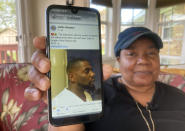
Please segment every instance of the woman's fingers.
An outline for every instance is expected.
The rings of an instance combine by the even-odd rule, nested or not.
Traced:
[[[42,37],[36,37],[33,39],[33,43],[34,47],[38,49],[43,50],[46,48],[46,37],[44,36],[40,36]]]
[[[47,91],[50,86],[50,81],[48,77],[44,74],[40,73],[36,68],[32,66],[29,71],[28,76],[29,80],[33,83],[32,84],[31,86],[26,88],[25,91],[24,95],[25,97],[26,98],[31,101],[36,101],[42,99],[43,99],[44,102],[47,103]]]
[[[43,91],[47,91],[50,86],[50,81],[48,77],[44,74],[40,73],[36,68],[32,66],[29,71],[28,76],[29,79],[35,86],[36,87],[40,90]]]
[[[33,65],[36,69],[42,73],[46,73],[50,70],[51,66],[50,61],[46,56],[41,50],[38,50],[34,52],[32,56],[31,61]]]
[[[28,77],[29,79],[32,83],[30,86],[25,89],[25,91],[24,95],[28,100],[32,101],[36,101],[42,99],[43,99],[46,104],[47,102],[47,91],[50,86],[50,81],[46,74],[50,69],[50,60],[46,57],[45,53],[46,43],[46,37],[42,36],[44,37],[35,37],[33,41],[33,44],[38,50],[33,53],[31,61],[33,66],[30,69],[28,73]]]
[[[30,101],[35,101],[40,100],[42,96],[42,92],[38,89],[31,86],[30,86],[26,88],[24,94],[25,98]]]

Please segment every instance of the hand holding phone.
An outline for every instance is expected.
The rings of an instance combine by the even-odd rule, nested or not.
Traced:
[[[100,39],[100,16],[98,12],[94,9],[78,7],[66,6],[53,5],[48,8],[46,13],[47,31],[47,54],[51,62],[51,71],[47,74],[51,80],[51,87],[48,92],[49,108],[49,117],[50,123],[56,126],[72,124],[77,123],[86,122],[98,119],[102,114],[103,110],[102,91],[102,68]]]

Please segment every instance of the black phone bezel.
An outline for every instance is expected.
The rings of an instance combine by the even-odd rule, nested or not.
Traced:
[[[51,5],[47,8],[46,13],[46,30],[47,34],[46,43],[47,41],[46,48],[46,54],[49,59],[50,59],[50,41],[49,36],[50,32],[49,23],[49,14],[51,9],[71,9],[72,11],[77,10],[78,13],[78,10],[92,11],[96,13],[98,17],[99,31],[99,57],[101,72],[101,84],[102,108],[102,112],[94,114],[91,114],[78,116],[63,118],[54,118],[52,117],[51,94],[51,86],[48,90],[48,104],[49,122],[54,126],[62,126],[75,124],[91,122],[100,119],[103,115],[104,110],[103,87],[102,89],[103,81],[102,65],[101,40],[101,31],[100,16],[99,12],[96,9],[84,7],[69,6],[59,5]],[[50,79],[51,77],[51,75],[49,71],[47,74]]]

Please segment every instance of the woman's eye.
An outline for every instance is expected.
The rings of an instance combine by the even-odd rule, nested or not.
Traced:
[[[148,55],[152,55],[150,56],[156,55],[156,52],[148,52]]]
[[[133,52],[128,52],[127,55],[130,56],[135,56],[135,53]]]

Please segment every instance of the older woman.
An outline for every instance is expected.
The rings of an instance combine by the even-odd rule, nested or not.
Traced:
[[[120,33],[118,40],[115,46],[115,55],[119,63],[120,67],[121,76],[117,77],[113,77],[109,79],[104,82],[105,106],[104,117],[97,121],[85,124],[71,125],[73,126],[54,127],[50,126],[49,128],[50,130],[75,131],[80,131],[84,130],[93,131],[153,131],[185,131],[185,94],[179,90],[175,88],[157,81],[158,76],[160,71],[160,66],[159,51],[163,46],[162,42],[159,36],[148,29],[143,27],[131,27]],[[25,91],[25,95],[28,99],[33,100],[37,100],[42,97],[41,93],[45,92],[49,88],[50,82],[48,78],[43,74],[49,71],[50,67],[50,63],[43,53],[39,53],[42,51],[37,51],[32,58],[33,67],[30,72],[29,75],[30,80],[35,84],[35,87],[30,87]],[[35,38],[34,45],[39,49],[45,49],[45,37]]]

